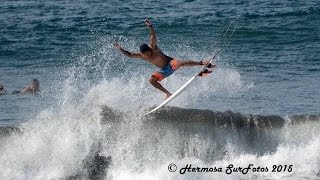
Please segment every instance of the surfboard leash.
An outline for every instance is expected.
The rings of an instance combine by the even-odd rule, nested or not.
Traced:
[[[216,57],[222,50],[223,49],[227,48],[227,47],[231,41],[232,38],[235,31],[235,25],[234,27],[235,21],[232,21],[223,32],[222,34],[221,32],[222,36],[221,34],[218,40],[217,40],[218,42],[222,41],[223,37],[225,40],[224,42],[223,40],[223,44],[221,48],[216,49],[216,51],[215,55],[211,58],[210,57],[210,61],[209,63],[213,61]]]
[[[229,43],[230,42],[233,35],[235,31],[234,22],[233,20],[228,26],[224,32],[222,36],[220,36],[219,40],[218,40],[219,42],[222,38],[226,38],[227,41],[224,44],[225,49]],[[216,58],[216,56],[222,51],[218,49],[213,57],[211,58],[210,59],[204,66],[202,70],[198,75],[198,76],[202,76],[203,73],[206,73],[206,71],[208,72],[207,68],[211,68],[207,66]],[[230,36],[227,36],[229,32],[232,32],[228,35]]]

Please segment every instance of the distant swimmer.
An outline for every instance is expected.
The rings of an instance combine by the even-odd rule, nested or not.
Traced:
[[[165,99],[169,98],[172,94],[159,83],[160,81],[169,76],[176,70],[181,67],[190,66],[199,66],[208,64],[207,66],[209,68],[213,68],[217,65],[211,63],[209,64],[208,63],[209,61],[181,61],[166,55],[160,50],[156,43],[156,34],[152,24],[149,19],[145,19],[144,23],[150,30],[150,41],[149,45],[143,43],[140,47],[140,52],[134,53],[128,51],[123,49],[118,43],[114,43],[114,48],[118,49],[121,53],[128,57],[133,58],[140,58],[149,62],[161,69],[153,73],[150,78],[149,81],[154,87],[165,93]],[[213,71],[207,71],[202,75],[205,76]]]
[[[18,91],[14,91],[12,94],[37,94],[37,92],[40,92],[40,84],[38,80],[37,79],[33,79],[30,85],[23,88],[22,90]]]
[[[7,93],[4,86],[0,83],[0,95],[5,95]]]

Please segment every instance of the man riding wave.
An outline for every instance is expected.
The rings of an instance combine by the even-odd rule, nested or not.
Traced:
[[[123,49],[118,43],[114,43],[114,48],[118,49],[121,53],[128,57],[133,58],[140,58],[149,62],[161,69],[153,73],[150,78],[149,81],[154,87],[166,94],[165,99],[169,98],[172,94],[159,83],[160,81],[169,76],[176,70],[181,67],[190,66],[194,66],[205,65],[209,68],[213,68],[217,66],[211,63],[207,63],[210,61],[181,61],[166,55],[160,50],[156,43],[156,34],[152,24],[149,19],[145,19],[144,23],[150,30],[150,41],[149,45],[143,43],[140,47],[140,52],[134,53],[128,51]],[[207,70],[201,75],[204,76],[212,72]]]

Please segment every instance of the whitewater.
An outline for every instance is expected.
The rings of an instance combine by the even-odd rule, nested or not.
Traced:
[[[8,180],[79,179],[105,179],[109,180],[140,179],[170,180],[187,179],[320,179],[320,113],[319,72],[320,67],[318,55],[319,43],[319,1],[299,2],[284,2],[262,1],[257,2],[193,1],[162,2],[101,1],[72,3],[65,1],[54,2],[48,1],[5,1],[0,11],[0,23],[2,27],[0,38],[0,83],[4,85],[9,93],[0,97],[0,179]],[[127,58],[113,48],[114,40],[130,51],[137,51],[140,44],[149,42],[148,30],[143,23],[145,16],[150,17],[156,29],[159,47],[168,55],[182,59],[202,60],[212,56],[218,50],[222,50],[215,60],[217,67],[210,76],[196,79],[184,92],[166,106],[147,116],[143,115],[163,101],[164,96],[149,84],[148,78],[157,68],[141,60]],[[180,69],[161,82],[170,92],[174,92],[200,70],[191,67]],[[23,87],[33,78],[39,78],[41,90],[38,96],[26,95],[14,95],[10,93]],[[236,31],[227,48],[219,38],[230,22],[235,22]]]

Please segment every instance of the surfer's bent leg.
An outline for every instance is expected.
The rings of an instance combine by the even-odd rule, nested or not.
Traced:
[[[158,71],[154,72],[151,77],[149,81],[152,85],[166,94],[166,99],[170,97],[172,94],[162,86],[159,82],[160,81],[161,81],[165,78],[171,75],[176,70],[179,68],[179,61],[175,59],[171,59],[165,66]]]
[[[152,75],[149,80],[149,81],[153,86],[161,91],[166,94],[166,98],[170,97],[171,95],[171,93],[162,86],[158,81],[162,80],[163,78],[162,79],[158,79],[155,75]]]

